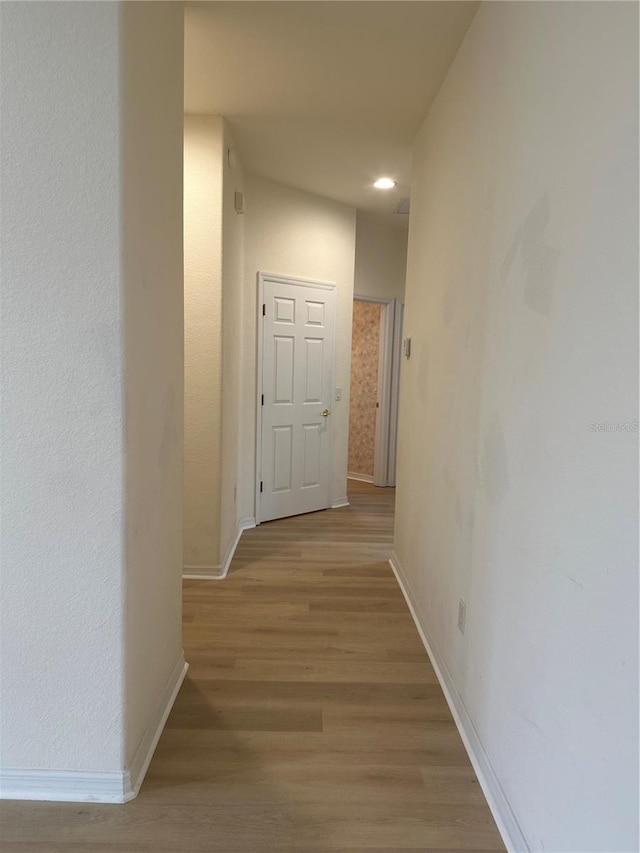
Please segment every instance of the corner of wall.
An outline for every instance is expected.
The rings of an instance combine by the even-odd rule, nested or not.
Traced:
[[[184,545],[183,564],[188,565],[218,565],[220,558],[222,439],[222,313],[223,168],[224,146],[224,123],[221,117],[205,115],[185,115],[184,120],[184,341],[185,381]]]

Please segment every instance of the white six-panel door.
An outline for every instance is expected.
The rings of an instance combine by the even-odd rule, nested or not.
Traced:
[[[330,506],[332,400],[335,316],[335,287],[272,276],[260,275],[262,297],[261,372],[259,407],[258,461],[259,465],[257,520],[264,521],[322,509]]]

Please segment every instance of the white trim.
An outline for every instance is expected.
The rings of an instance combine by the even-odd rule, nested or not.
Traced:
[[[391,384],[389,426],[389,451],[387,471],[387,485],[395,488],[396,482],[397,440],[399,406],[399,395],[402,355],[402,334],[404,318],[404,304],[402,300],[395,299],[392,357]]]
[[[263,361],[263,349],[264,329],[262,307],[264,303],[264,282],[263,273],[257,272],[256,335],[256,389],[255,454],[254,514],[257,526],[261,521],[260,484],[262,477],[262,411]]]
[[[373,297],[364,295],[354,294],[353,299],[354,301],[358,301],[377,304],[386,305],[393,303],[394,299],[386,297]]]
[[[316,280],[270,273],[264,272],[258,272],[258,281],[265,280],[274,281],[285,284],[291,284],[304,286],[312,288],[318,288],[328,290],[336,290],[337,286],[335,283],[324,282]]]
[[[530,849],[496,773],[484,748],[477,731],[463,701],[441,656],[437,653],[425,627],[422,623],[408,582],[401,568],[396,554],[392,553],[389,563],[395,575],[444,694],[460,735],[503,841],[509,853],[528,853]]]
[[[184,653],[182,650],[167,682],[156,712],[143,735],[126,774],[131,796],[126,799],[131,799],[137,796],[170,713],[186,675],[189,665],[185,662]]]
[[[372,475],[361,474],[352,472],[347,472],[347,479],[349,479],[368,483],[373,484],[374,480]]]
[[[262,440],[263,346],[264,336],[262,306],[264,302],[264,285],[267,281],[333,291],[335,295],[333,310],[333,346],[331,376],[332,398],[335,387],[336,371],[337,324],[337,284],[257,271],[257,298],[256,311],[257,333],[256,358],[256,394],[255,475],[255,509],[254,526],[261,524],[260,484],[262,477]],[[331,423],[329,433],[329,456],[330,460],[329,485],[330,491],[334,466],[334,450],[333,423]],[[326,508],[335,508],[331,501],[329,490]]]
[[[386,487],[388,483],[389,439],[391,395],[393,341],[395,306],[392,299],[382,309],[380,319],[378,373],[378,406],[376,412],[375,450],[374,476],[373,481],[376,486]]]
[[[256,520],[252,517],[242,519],[237,523],[234,538],[228,547],[222,563],[216,566],[201,566],[187,565],[183,566],[183,579],[188,580],[221,580],[226,578],[239,542],[242,534],[246,530],[256,527]]]
[[[218,580],[222,579],[222,569],[221,565],[184,565],[182,576],[183,580]]]
[[[256,524],[255,518],[251,517],[238,520],[234,538],[227,549],[221,568],[221,579],[224,579],[227,575],[230,567],[242,534],[245,530],[255,528]]]
[[[16,800],[109,803],[124,803],[134,797],[128,782],[128,773],[120,772],[96,772],[18,769],[8,768],[0,771],[0,800]]]
[[[349,502],[348,497],[344,497],[337,499],[333,500],[331,504],[331,508],[334,509],[346,507],[350,505]]]
[[[122,804],[131,800],[137,796],[167,719],[189,667],[181,653],[164,690],[158,709],[143,736],[129,769],[122,771],[97,772],[6,768],[0,771],[0,799],[15,800],[108,803]]]

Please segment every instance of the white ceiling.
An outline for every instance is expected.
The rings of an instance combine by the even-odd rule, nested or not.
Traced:
[[[244,168],[266,178],[353,205],[367,211],[390,214],[400,199],[409,195],[410,146],[477,9],[478,2],[414,0],[410,2],[270,2],[199,2],[186,4],[185,111],[224,115],[229,121]],[[399,181],[395,189],[385,192],[371,188],[374,180],[383,174]],[[392,219],[406,223],[407,216]]]

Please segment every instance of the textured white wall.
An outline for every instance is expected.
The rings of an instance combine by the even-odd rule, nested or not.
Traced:
[[[638,12],[636,4],[590,3],[483,3],[415,144],[406,300],[406,334],[413,338],[412,360],[403,363],[398,465],[396,550],[422,621],[469,714],[532,851],[638,851],[638,713],[637,432],[592,430],[591,423],[637,422],[638,208]],[[457,632],[458,598],[467,600],[466,635]]]
[[[183,257],[182,234],[183,192],[183,77],[184,11],[181,2],[137,3],[122,3],[122,201],[123,270],[125,345],[126,442],[127,618],[125,629],[126,765],[130,763],[152,717],[158,710],[173,672],[182,657],[181,616],[184,373],[183,368]]]
[[[159,694],[180,651],[178,582],[181,527],[179,511],[181,419],[180,349],[176,331],[180,323],[180,128],[183,97],[179,79],[182,47],[180,6],[169,4],[124,5],[64,3],[2,4],[2,355],[2,605],[0,664],[2,766],[24,769],[122,771],[145,726],[158,711]],[[160,129],[167,139],[153,139]]]
[[[242,456],[244,464],[239,510],[241,517],[254,515],[255,489],[254,477],[256,424],[255,417],[256,377],[255,373],[256,343],[257,272],[266,272],[333,283],[337,284],[336,371],[336,386],[342,388],[342,401],[332,403],[333,431],[333,463],[332,500],[346,498],[351,336],[354,282],[355,244],[355,209],[336,202],[247,175],[245,181],[247,193],[244,316],[243,413],[253,412],[253,416],[242,418]]]
[[[2,764],[6,767],[119,770],[124,736],[122,658],[124,584],[122,558],[124,550],[123,335],[120,281],[119,128],[119,4],[87,4],[79,15],[77,3],[34,4],[1,4],[2,332],[2,641],[0,663]]]
[[[392,225],[383,217],[358,211],[356,225],[355,278],[355,291],[356,295],[383,298],[404,299],[406,271],[408,231],[402,227]]]
[[[216,567],[220,564],[222,412],[222,195],[224,132],[223,118],[186,115],[184,130],[184,253],[185,397],[184,559],[185,566]]]

